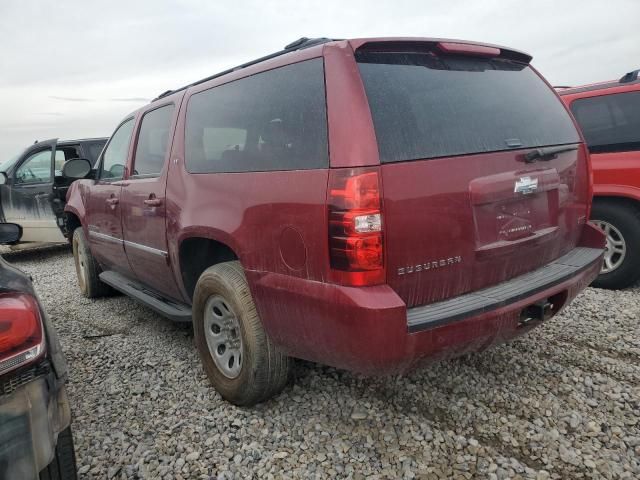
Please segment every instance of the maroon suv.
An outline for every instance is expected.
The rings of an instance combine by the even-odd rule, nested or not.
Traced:
[[[351,40],[301,39],[279,52],[165,94],[124,119],[110,139],[94,172],[80,159],[65,166],[67,177],[88,177],[73,184],[67,196],[66,230],[71,232],[79,282],[83,294],[93,298],[114,287],[173,320],[193,322],[197,347],[209,378],[223,397],[237,404],[252,404],[274,395],[286,384],[292,356],[369,374],[406,371],[427,358],[441,358],[481,349],[514,337],[557,313],[599,274],[605,236],[588,223],[591,191],[587,149],[566,109],[553,90],[529,64],[531,56],[511,49],[451,40],[412,38]]]

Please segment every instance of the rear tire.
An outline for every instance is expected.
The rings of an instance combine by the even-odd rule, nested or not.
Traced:
[[[75,454],[71,427],[69,427],[61,432],[58,436],[54,457],[52,461],[45,469],[40,472],[39,476],[40,480],[76,480],[77,476]]]
[[[610,289],[621,289],[633,285],[640,277],[640,210],[630,205],[619,202],[603,201],[594,202],[591,216],[591,220],[603,229],[607,235],[607,250],[605,254],[605,264],[601,273],[592,284],[594,287]]]
[[[72,239],[72,246],[77,276],[79,286],[82,294],[88,298],[96,298],[108,295],[111,291],[109,286],[100,281],[99,276],[101,269],[92,254],[82,228],[80,227],[75,229]]]
[[[282,391],[288,381],[291,367],[290,359],[278,350],[269,339],[263,327],[255,307],[242,267],[238,261],[219,263],[209,268],[200,276],[195,289],[193,305],[194,339],[205,371],[210,381],[223,398],[232,403],[241,406],[249,406],[268,399]]]

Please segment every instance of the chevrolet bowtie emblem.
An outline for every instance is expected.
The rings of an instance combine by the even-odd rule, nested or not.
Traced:
[[[522,177],[515,182],[514,193],[530,194],[536,191],[538,187],[538,178],[531,179],[533,178],[526,176],[528,177]]]

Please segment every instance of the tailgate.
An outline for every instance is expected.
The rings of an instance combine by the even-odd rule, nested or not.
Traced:
[[[543,266],[575,247],[586,219],[589,202],[588,154],[566,109],[553,91],[527,63],[503,57],[500,52],[479,56],[471,48],[471,53],[439,51],[437,45],[403,45],[396,51],[388,45],[381,51],[365,48],[355,53],[369,102],[380,156],[383,197],[384,234],[387,282],[410,307],[441,300],[496,284]]]
[[[508,152],[383,165],[382,172],[384,193],[385,243],[387,259],[387,282],[410,307],[444,299],[493,285],[545,265],[575,247],[586,218],[587,200],[584,174],[581,182],[576,182],[576,171],[585,158],[585,152],[582,148],[561,154],[549,164],[527,166],[517,159],[521,154]]]

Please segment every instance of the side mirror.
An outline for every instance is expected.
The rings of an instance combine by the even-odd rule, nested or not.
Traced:
[[[19,241],[22,235],[22,228],[20,225],[12,223],[0,223],[0,244],[11,244],[15,243]]]
[[[90,173],[92,169],[92,165],[88,159],[80,158],[76,158],[68,161],[63,165],[62,172],[62,176],[71,179],[82,179],[87,177]]]
[[[6,184],[8,180],[7,176],[5,172],[0,172],[0,185],[2,185]]]

